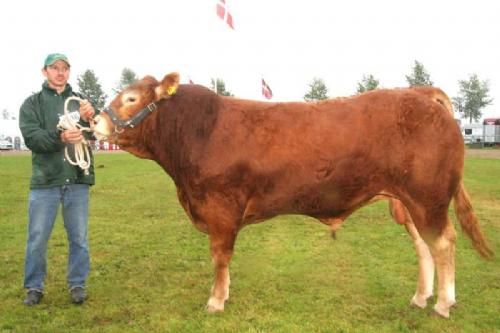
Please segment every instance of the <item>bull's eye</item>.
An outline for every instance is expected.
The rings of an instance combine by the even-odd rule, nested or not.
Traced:
[[[136,100],[136,98],[134,97],[128,97],[127,100],[127,102],[134,103]]]

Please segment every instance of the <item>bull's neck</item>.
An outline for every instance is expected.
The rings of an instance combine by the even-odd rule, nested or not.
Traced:
[[[155,160],[154,155],[152,152],[151,147],[153,147],[152,142],[152,138],[146,134],[151,124],[147,124],[152,122],[150,119],[146,119],[146,120],[134,129],[128,129],[118,136],[117,141],[118,145],[124,150],[140,158],[147,159]]]
[[[182,183],[181,179],[186,172],[194,168],[200,155],[209,141],[218,119],[217,105],[218,101],[217,96],[207,89],[196,87],[185,87],[177,92],[175,100],[167,100],[159,103],[157,110],[149,116],[135,129],[129,132],[129,136],[124,136],[125,144],[124,149],[139,157],[154,160],[164,169],[177,184]]]

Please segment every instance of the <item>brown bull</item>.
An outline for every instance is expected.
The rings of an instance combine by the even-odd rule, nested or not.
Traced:
[[[485,257],[493,255],[483,237],[462,182],[464,159],[464,145],[459,129],[452,116],[448,97],[439,89],[431,88],[379,90],[348,98],[340,98],[314,103],[270,103],[219,96],[204,87],[196,85],[178,85],[179,77],[174,73],[168,75],[160,82],[151,77],[146,77],[121,92],[113,101],[108,109],[96,119],[95,133],[98,138],[111,140],[138,157],[155,160],[170,176],[176,185],[180,202],[193,223],[198,229],[208,234],[215,272],[215,281],[208,303],[208,311],[222,311],[229,296],[229,264],[238,232],[245,226],[283,214],[302,214],[316,218],[336,230],[342,221],[358,208],[378,198],[392,198],[392,214],[400,223],[404,223],[414,242],[419,260],[419,278],[412,304],[424,308],[433,291],[434,266],[437,270],[438,298],[434,310],[441,315],[448,318],[450,307],[455,304],[454,274],[455,230],[448,216],[448,208],[452,198],[459,222],[477,250]]]

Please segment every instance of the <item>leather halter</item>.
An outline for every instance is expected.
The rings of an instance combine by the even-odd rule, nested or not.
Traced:
[[[110,118],[115,127],[118,131],[125,128],[133,128],[139,124],[148,115],[156,110],[157,106],[156,102],[152,102],[142,109],[132,117],[126,120],[120,119],[116,113],[109,107],[105,108],[102,112],[106,113]]]

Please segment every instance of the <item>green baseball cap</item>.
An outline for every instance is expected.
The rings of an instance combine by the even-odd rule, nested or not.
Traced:
[[[53,64],[58,60],[62,60],[68,64],[69,67],[70,65],[68,58],[63,54],[59,53],[52,53],[47,56],[44,63],[44,68]]]

